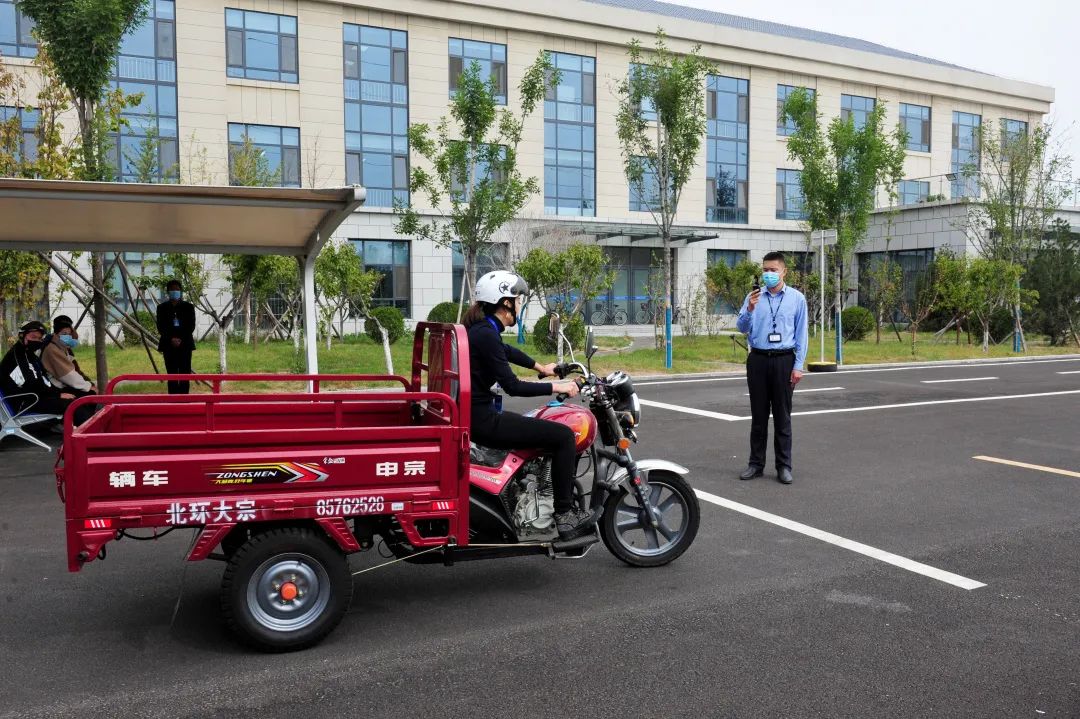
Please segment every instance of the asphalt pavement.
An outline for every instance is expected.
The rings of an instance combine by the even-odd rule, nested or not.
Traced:
[[[302,653],[261,656],[239,647],[222,626],[217,605],[222,564],[182,562],[191,538],[178,532],[157,542],[120,542],[78,574],[66,573],[62,506],[57,498],[49,453],[9,438],[0,449],[0,717],[211,717],[322,716],[504,717],[531,712],[553,716],[838,717],[1080,717],[1080,565],[1080,359],[1033,362],[893,368],[806,375],[794,399],[794,485],[780,485],[771,466],[762,479],[738,481],[748,451],[749,409],[745,380],[735,374],[701,380],[639,382],[645,405],[637,458],[660,457],[684,464],[704,497],[699,538],[685,555],[664,569],[629,569],[599,546],[579,562],[526,558],[429,567],[398,564],[357,577],[350,613],[324,643]],[[367,554],[353,559],[356,570],[380,561]]]

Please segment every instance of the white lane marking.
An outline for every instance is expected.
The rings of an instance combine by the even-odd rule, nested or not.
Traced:
[[[1072,358],[1064,359],[1031,360],[1007,362],[981,362],[970,364],[959,363],[936,365],[917,365],[905,367],[870,368],[849,370],[839,367],[838,372],[847,374],[885,372],[936,369],[950,369],[972,367],[976,368],[1004,366],[1022,366],[1036,364],[1071,362],[1076,362],[1080,360]]]
[[[999,379],[998,377],[991,376],[987,377],[959,378],[932,380],[922,380],[921,383],[930,384],[941,383],[964,382],[980,381],[995,380]]]
[[[825,387],[821,388],[794,389],[794,393],[809,393],[818,392],[835,391],[844,390],[844,387]],[[743,396],[749,396],[749,393],[743,393]]]
[[[695,492],[700,499],[744,514],[863,555],[912,572],[967,590],[972,590],[986,586],[986,584],[943,570],[858,542],[752,507],[723,498],[695,488]]]
[[[742,419],[750,419],[733,415],[696,409],[649,400],[639,399],[641,404],[647,406],[706,417],[715,419],[719,419],[729,421],[734,421]]]
[[[745,375],[740,375],[735,377],[705,378],[693,379],[671,380],[657,381],[635,382],[635,387],[678,384],[726,381],[745,380]]]
[[[1004,395],[925,401],[859,407],[839,408],[794,412],[791,416],[806,416],[824,414],[871,411],[876,410],[975,402],[1020,399],[1070,395],[1080,394],[1080,390],[1050,392],[1013,395]],[[739,416],[697,409],[647,400],[640,400],[642,404],[684,413],[729,421],[743,421],[753,419],[749,416]]]
[[[973,459],[983,461],[1029,469],[1076,478],[1080,478],[1080,472],[1073,471],[1038,465],[987,456],[974,456]]]
[[[1075,370],[1077,371],[1062,371],[1056,372],[1056,374],[1063,375],[1080,374],[1080,370]]]

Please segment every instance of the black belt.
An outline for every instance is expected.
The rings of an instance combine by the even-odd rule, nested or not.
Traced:
[[[792,348],[787,349],[771,350],[760,349],[751,347],[750,353],[768,356],[782,356],[795,354],[795,350]]]

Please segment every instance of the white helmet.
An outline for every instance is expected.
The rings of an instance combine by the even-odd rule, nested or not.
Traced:
[[[477,281],[474,297],[476,301],[497,305],[503,298],[515,298],[520,295],[526,295],[530,292],[528,285],[523,278],[511,272],[498,270],[487,273]]]

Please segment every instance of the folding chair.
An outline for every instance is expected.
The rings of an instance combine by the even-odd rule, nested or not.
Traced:
[[[62,420],[62,415],[29,413],[38,400],[38,396],[34,393],[23,393],[5,396],[0,392],[0,442],[10,436],[19,437],[50,452],[53,450],[48,444],[26,432],[23,428],[30,425],[46,422]],[[34,398],[34,403],[20,412],[13,412],[8,404],[9,399],[28,396]]]

